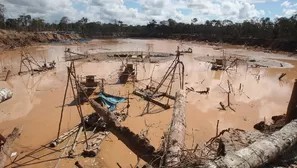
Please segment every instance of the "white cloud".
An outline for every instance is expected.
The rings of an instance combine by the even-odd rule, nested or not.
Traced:
[[[284,16],[289,17],[295,14],[296,12],[297,14],[297,10],[295,9],[285,9],[283,10]]]
[[[266,13],[262,10],[258,10],[256,9],[254,4],[249,3],[245,0],[220,0],[212,1],[192,0],[188,0],[192,2],[188,4],[190,9],[191,8],[194,10],[196,10],[195,14],[206,15],[212,15],[217,17],[220,19],[229,19],[237,21],[240,21],[245,19],[249,19],[255,17],[259,17],[265,14]]]
[[[72,0],[35,0],[37,1],[29,0],[4,0],[1,3],[5,5],[7,18],[8,17],[10,17],[15,18],[22,14],[29,14],[34,17],[42,17],[47,20],[52,20],[54,16],[62,16],[67,14],[68,15],[73,15],[77,12],[73,7],[73,5]]]
[[[158,21],[165,20],[169,18],[175,19],[177,21],[190,22],[192,18],[196,17],[201,22],[207,19],[229,19],[235,21],[240,21],[256,17],[261,17],[266,13],[262,10],[257,10],[254,3],[269,1],[278,1],[276,0],[128,0],[138,4],[141,8],[130,8],[125,6],[124,4],[126,0],[1,0],[1,3],[5,5],[6,9],[6,15],[9,17],[17,17],[23,13],[32,15],[34,17],[42,17],[48,21],[59,21],[62,16],[68,16],[72,21],[77,20],[83,17],[87,17],[91,21],[95,21],[110,22],[114,20],[119,20],[129,24],[145,24],[154,19]],[[189,14],[183,14],[182,9],[188,11]]]
[[[288,17],[293,16],[291,15],[297,14],[297,3],[293,4],[291,4],[291,2],[287,0],[285,1],[280,5],[284,7],[283,12],[283,16]],[[278,17],[280,17],[279,15]]]
[[[297,3],[293,4],[290,3],[292,2],[290,2],[287,0],[285,1],[280,5],[283,6],[286,8],[297,8]]]
[[[288,8],[292,5],[291,4],[290,2],[286,0],[287,1],[285,1],[280,5],[283,6],[287,8]]]

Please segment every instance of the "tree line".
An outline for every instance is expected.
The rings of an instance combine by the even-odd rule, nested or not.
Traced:
[[[297,13],[290,17],[282,17],[272,20],[268,17],[262,18],[255,18],[238,23],[235,23],[230,20],[208,20],[203,23],[198,23],[197,19],[193,18],[190,23],[184,23],[178,22],[173,19],[170,19],[158,22],[155,20],[148,22],[147,25],[128,25],[118,20],[111,23],[92,22],[88,22],[88,19],[84,17],[76,22],[71,22],[67,16],[62,17],[58,23],[47,23],[41,18],[33,18],[29,15],[20,15],[19,18],[5,18],[4,14],[5,12],[5,6],[0,4],[0,28],[5,29],[21,31],[59,31],[80,33],[82,35],[86,37],[132,37],[177,38],[221,42],[233,42],[246,44],[244,43],[254,41],[260,44],[267,41],[272,40],[296,42],[297,40]]]

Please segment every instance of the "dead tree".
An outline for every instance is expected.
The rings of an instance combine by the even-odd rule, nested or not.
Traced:
[[[11,134],[9,134],[5,141],[5,142],[1,150],[0,151],[0,168],[4,167],[6,162],[7,158],[11,156],[9,156],[11,148],[11,147],[14,141],[18,138],[20,134],[22,129],[18,127],[14,128],[14,129]]]
[[[286,123],[288,123],[292,120],[297,119],[297,81],[296,79],[293,87],[293,89],[290,100],[288,105],[286,117]]]
[[[166,147],[167,145],[167,152],[165,160],[165,166],[170,167],[177,167],[180,162],[180,158],[182,154],[182,148],[183,150],[185,144],[186,124],[186,92],[185,90],[181,90],[176,93],[176,97],[172,118],[171,125],[169,129],[168,141]]]
[[[232,85],[229,80],[227,80],[228,86],[228,91],[223,88],[219,85],[225,92],[226,94],[227,92],[227,102],[228,100],[227,104],[228,103],[226,107],[222,102],[219,103],[221,107],[221,110],[226,110],[227,107],[231,109],[231,110],[235,112],[235,110],[230,106],[232,105],[230,101],[230,94],[232,93],[233,87],[231,90],[231,85]]]
[[[257,141],[247,147],[234,152],[227,153],[225,157],[219,159],[214,161],[210,161],[203,167],[212,168],[222,168],[220,167],[229,168],[246,168],[259,167],[264,165],[272,161],[290,149],[294,145],[297,143],[297,120],[293,120],[293,121],[285,126],[280,130],[274,133],[268,137],[263,140]]]

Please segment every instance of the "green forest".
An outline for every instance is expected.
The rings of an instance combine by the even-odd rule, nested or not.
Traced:
[[[281,17],[273,20],[269,18],[255,18],[238,23],[235,23],[230,20],[208,20],[201,24],[196,18],[191,19],[191,23],[183,23],[177,22],[173,19],[170,19],[158,22],[156,20],[152,20],[145,25],[128,25],[119,20],[120,18],[111,23],[93,22],[89,22],[87,18],[83,17],[79,20],[75,22],[71,22],[67,16],[62,17],[58,23],[46,23],[44,19],[40,18],[33,18],[29,15],[20,15],[19,18],[5,18],[5,6],[0,4],[0,28],[4,29],[20,31],[29,31],[33,32],[40,31],[50,31],[73,32],[78,33],[87,38],[121,37],[156,38],[167,38],[174,39],[193,40],[215,42],[224,42],[233,44],[259,46],[263,47],[288,51],[296,51],[297,43],[297,13],[290,17]]]

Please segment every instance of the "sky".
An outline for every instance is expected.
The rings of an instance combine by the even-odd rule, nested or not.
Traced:
[[[297,0],[0,0],[0,4],[5,5],[5,16],[11,18],[15,18],[22,14],[29,14],[33,17],[40,17],[44,19],[48,22],[59,22],[62,16],[67,16],[73,23],[83,17],[87,17],[89,21],[114,22],[115,20],[122,21],[126,24],[131,25],[146,24],[153,19],[157,21],[168,20],[170,17],[178,22],[190,23],[193,18],[197,18],[198,22],[202,23],[206,20],[220,19],[221,20],[227,19],[236,22],[240,22],[244,20],[254,18],[269,17],[272,19],[279,17],[289,17],[297,12]]]

